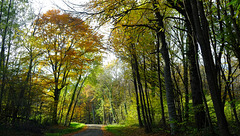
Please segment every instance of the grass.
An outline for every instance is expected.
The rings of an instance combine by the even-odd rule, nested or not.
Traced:
[[[150,133],[145,133],[144,128],[139,128],[138,126],[134,125],[130,126],[122,125],[107,125],[105,128],[107,131],[111,133],[115,136],[166,136],[170,134],[168,134],[163,131],[156,132]]]
[[[123,133],[123,131],[126,126],[124,125],[107,125],[105,128],[106,130],[116,135],[117,136],[121,136]]]
[[[56,126],[49,129],[47,133],[44,134],[47,136],[63,136],[61,135],[72,133],[80,130],[86,125],[82,123],[72,122],[71,123],[69,127]]]

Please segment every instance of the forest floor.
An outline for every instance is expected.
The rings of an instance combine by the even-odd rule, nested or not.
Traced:
[[[81,132],[87,129],[87,126],[84,124],[83,123],[71,122],[70,126],[68,127],[58,125],[49,127],[46,131],[44,135],[47,136],[69,136],[80,133]]]
[[[104,135],[102,136],[171,136],[171,134],[161,131],[150,133],[146,133],[144,130],[144,128],[140,128],[136,126],[132,126],[120,127],[109,127],[111,128],[104,126],[106,127],[102,127],[103,133]]]
[[[85,126],[83,128],[78,131],[71,133],[63,135],[64,136],[70,136],[80,133],[84,131],[89,127]]]
[[[102,136],[102,133],[103,131],[103,136],[169,136],[171,135],[165,132],[161,131],[160,131],[152,133],[145,133],[144,128],[140,128],[136,126],[132,126],[114,125],[107,125],[109,126],[103,125],[91,124],[87,124],[84,128],[79,131],[64,135],[62,136],[86,136]],[[100,131],[102,130],[102,132]]]
[[[0,127],[0,136],[24,136],[22,135],[36,136],[79,136],[77,135],[81,136],[94,134],[95,135],[96,134],[100,136],[169,136],[171,135],[163,131],[156,131],[153,133],[145,133],[144,128],[140,128],[137,126],[133,126],[113,125],[107,125],[109,126],[103,125],[95,125],[98,127],[94,127],[94,126],[94,124],[83,126],[83,124],[79,123],[80,124],[74,123],[76,124],[71,124],[71,127],[57,126],[52,126],[45,131],[43,135],[43,133],[33,132],[26,131],[18,129],[4,129]]]

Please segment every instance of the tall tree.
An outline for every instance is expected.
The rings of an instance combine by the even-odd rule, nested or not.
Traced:
[[[45,56],[42,61],[43,67],[50,70],[51,76],[52,77],[49,81],[50,84],[53,84],[54,102],[52,118],[54,124],[57,124],[57,115],[59,98],[61,91],[67,84],[66,79],[70,76],[69,73],[73,72],[77,69],[86,69],[87,64],[92,61],[91,55],[89,58],[86,54],[98,51],[100,46],[100,36],[94,33],[84,21],[79,18],[70,16],[70,14],[62,13],[58,10],[50,10],[41,15],[39,19],[35,24],[38,28],[36,32],[36,38],[39,38],[43,40],[42,47],[39,49],[45,51]]]

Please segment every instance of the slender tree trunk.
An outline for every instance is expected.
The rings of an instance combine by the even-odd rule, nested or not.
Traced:
[[[135,64],[133,58],[133,56],[131,60],[132,71],[134,86],[135,87],[136,101],[137,108],[138,118],[139,126],[142,127],[143,127],[143,124],[141,119],[140,106],[139,101],[138,90],[136,78]]]
[[[41,120],[38,122],[42,123],[42,108],[43,102],[40,103],[40,109],[39,107],[40,112],[40,116],[39,120]]]
[[[165,40],[165,36],[163,32],[160,37],[161,37],[162,45],[162,47],[161,52],[165,63],[164,70],[164,75],[165,83],[166,93],[168,109],[170,122],[171,129],[171,133],[174,134],[177,130],[176,122],[177,120],[175,105],[174,98],[173,86],[172,81],[170,69],[170,62],[169,55],[167,47]]]
[[[158,77],[159,88],[160,94],[160,101],[162,116],[163,127],[165,128],[167,127],[166,122],[164,107],[163,102],[163,93],[162,86],[161,73],[160,58],[160,41],[159,36],[160,38],[159,33],[157,37],[157,42],[156,46],[158,47],[156,47],[157,53],[157,69],[158,73],[157,71]]]
[[[76,100],[75,100],[72,112],[68,125],[69,126],[72,120],[74,114],[75,108],[78,102],[80,94],[81,94],[81,91],[85,82],[87,78],[87,76],[85,76],[82,82],[79,90],[77,94]],[[90,110],[90,109],[89,108],[89,110]],[[89,112],[90,114],[90,111]],[[89,119],[90,119],[90,118],[89,117]]]
[[[147,102],[146,109],[146,113],[148,114],[146,114],[148,118],[149,125],[151,126],[152,122],[152,119],[150,109],[149,102],[148,87],[147,83],[146,70],[146,60],[145,59],[146,59],[144,55],[144,72],[145,87],[145,93]]]
[[[112,120],[115,124],[116,122],[115,113],[113,108],[112,95],[112,89],[111,91],[109,87],[108,89],[109,97],[110,108],[110,112],[112,115]],[[111,122],[111,124],[112,124],[112,123]]]
[[[68,120],[68,117],[70,112],[72,108],[72,105],[74,101],[75,96],[79,83],[81,79],[82,75],[80,74],[79,76],[76,84],[73,92],[72,97],[70,101],[70,102],[67,112],[64,125],[66,126],[68,123],[67,124]]]
[[[125,115],[127,116],[128,115],[127,106],[127,97],[126,99],[127,95],[126,91],[127,89],[128,88],[124,89],[124,107]],[[128,83],[127,84],[128,86]],[[131,98],[131,97],[130,96],[130,98]],[[125,117],[124,118],[125,120]]]
[[[95,124],[95,111],[94,102],[92,102],[92,110],[93,120],[93,124]]]
[[[176,87],[175,94],[175,98],[176,110],[178,114],[177,115],[178,121],[181,122],[183,121],[182,118],[181,102],[180,96],[181,98],[181,92],[179,88],[178,82],[179,82],[176,78],[175,73],[177,73],[172,70],[173,80],[174,81],[173,84],[175,83],[175,89]]]
[[[102,99],[102,104],[103,116],[103,123],[105,126],[106,122],[106,117],[104,103],[104,95]]]
[[[189,87],[188,79],[189,81],[188,74],[188,66],[189,68],[188,64],[188,60],[185,54],[185,51],[183,51],[183,59],[184,75],[184,79],[183,83],[184,81],[185,95],[185,119],[188,123],[189,117],[189,92],[188,85]]]

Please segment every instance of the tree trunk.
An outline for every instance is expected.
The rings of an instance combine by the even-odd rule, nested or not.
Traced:
[[[142,127],[143,127],[143,124],[141,119],[140,106],[139,102],[138,89],[137,85],[136,76],[135,65],[133,61],[134,61],[132,56],[131,61],[132,71],[134,86],[135,87],[136,101],[137,108],[138,118],[139,126]]]
[[[183,79],[185,91],[185,119],[188,123],[189,117],[189,90],[188,86],[189,86],[188,70],[189,66],[188,65],[188,61],[187,57],[185,53],[185,50],[183,50],[182,57],[183,55],[183,59],[184,75],[184,79]],[[189,46],[185,47],[188,48],[188,47]]]
[[[182,113],[181,106],[182,105],[181,102],[182,98],[180,89],[178,84],[179,82],[176,77],[174,70],[172,68],[173,83],[173,87],[175,83],[175,100],[177,115],[177,120],[178,122],[182,122],[183,121],[182,117]],[[181,100],[180,98],[181,96]]]
[[[157,71],[158,77],[159,88],[160,96],[160,101],[162,116],[163,127],[165,128],[167,127],[166,122],[164,107],[163,102],[163,94],[162,85],[161,74],[160,59],[160,43],[159,34],[157,37],[156,51],[157,49],[157,69],[158,73]]]
[[[146,115],[148,118],[149,125],[151,126],[152,122],[152,119],[150,109],[149,102],[148,87],[147,83],[146,70],[146,60],[145,59],[146,59],[144,55],[144,72],[145,87],[145,92],[147,105],[145,105],[146,112],[147,114]]]
[[[57,86],[55,86],[56,88],[55,87],[54,94],[54,98],[53,111],[52,118],[52,122],[54,125],[58,124],[57,113],[58,109],[58,105],[60,92],[61,90],[57,88]]]
[[[74,105],[72,111],[72,115],[71,113],[70,119],[68,125],[69,126],[72,120],[74,114],[75,108],[78,102],[81,91],[85,82],[87,78],[87,77],[86,75],[82,82],[79,90],[77,94],[76,101],[75,99]],[[90,109],[89,108],[89,110],[90,110]],[[90,111],[89,112],[90,114]]]
[[[103,110],[102,108],[103,112],[103,123],[105,126],[106,122],[106,117],[105,112],[104,101],[104,97],[103,95],[102,102],[102,106]]]
[[[164,24],[163,23],[163,16],[159,13],[160,9],[157,6],[158,2],[155,0],[153,0],[153,7],[155,15],[157,19],[158,26],[157,35],[157,40],[160,40],[161,42],[162,48],[161,49],[161,53],[165,63],[164,69],[164,73],[165,85],[167,101],[169,117],[171,130],[171,134],[175,134],[177,130],[177,122],[176,124],[177,119],[175,106],[174,97],[173,87],[170,68],[170,61],[169,54],[166,41]],[[160,43],[160,42],[158,43],[159,45]]]
[[[188,33],[188,38],[189,48],[188,53],[187,53],[190,65],[190,79],[192,95],[193,107],[194,114],[195,120],[196,125],[198,129],[204,128],[204,126],[206,123],[206,119],[203,102],[203,97],[201,91],[201,85],[200,74],[198,71],[198,57],[197,48],[193,42],[192,37],[194,37],[191,33],[190,27],[188,27],[189,32]]]
[[[165,35],[163,32],[160,37],[161,37],[162,45],[161,53],[163,57],[165,63],[164,70],[164,75],[165,83],[166,93],[167,101],[169,116],[170,123],[171,129],[171,133],[174,135],[177,129],[177,125],[176,123],[177,119],[175,106],[174,97],[173,87],[170,68],[170,62],[169,55],[167,47],[165,40]]]
[[[72,105],[74,101],[76,92],[80,81],[82,76],[81,74],[80,74],[74,89],[71,100],[70,101],[70,102],[67,112],[64,125],[65,127],[68,123],[67,124],[68,121],[68,117],[70,112],[72,108]],[[72,111],[73,113],[73,110]]]
[[[93,121],[92,123],[95,124],[95,111],[94,102],[92,102],[92,109]]]

